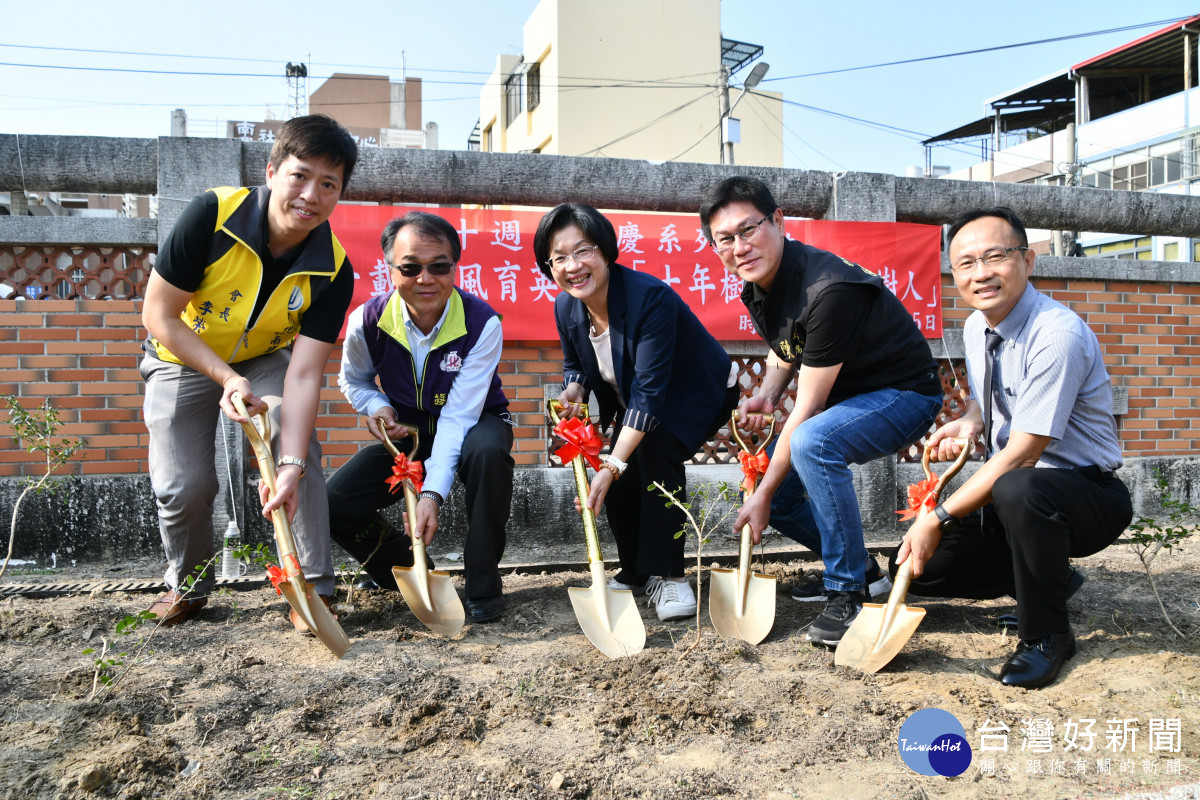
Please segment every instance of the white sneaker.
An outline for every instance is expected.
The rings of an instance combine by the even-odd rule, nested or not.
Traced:
[[[671,580],[658,579],[658,582],[650,592],[650,601],[654,604],[659,620],[664,621],[686,618],[695,615],[697,610],[697,604],[695,595],[690,585],[686,580],[678,582]]]
[[[637,596],[652,593],[657,585],[662,582],[662,578],[655,576],[650,577],[645,584],[641,585],[621,583],[614,575],[607,584],[607,588],[611,590],[622,590],[631,591],[633,595]]]

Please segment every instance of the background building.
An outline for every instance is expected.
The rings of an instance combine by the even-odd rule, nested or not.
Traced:
[[[761,48],[722,38],[719,0],[613,0],[602,4],[542,0],[523,27],[523,55],[499,55],[496,69],[481,92],[480,121],[469,148],[492,152],[522,152],[716,163],[721,162],[721,78],[723,57],[733,75],[729,101],[737,103],[733,116],[740,120],[740,141],[734,144],[735,163],[780,167],[783,162],[781,94],[755,91],[737,101],[749,64],[762,54]]]
[[[979,164],[942,176],[955,179],[1089,186],[1094,188],[1193,194],[1200,179],[1200,96],[1197,57],[1200,14],[986,101],[988,116],[926,140],[926,174],[931,175],[933,147],[967,143],[980,149]],[[1060,255],[1083,252],[1088,255],[1147,260],[1200,261],[1200,239],[1079,233],[1077,248],[1070,232],[1065,236],[1046,233],[1030,240],[1039,252]]]
[[[406,78],[400,81],[391,81],[387,76],[335,73],[309,95],[307,112],[299,108],[300,113],[323,113],[335,119],[348,129],[360,146],[404,147],[423,149],[437,149],[437,123],[422,124],[421,78]],[[275,133],[285,120],[271,120],[258,121],[228,121],[226,137],[252,141],[273,142]]]

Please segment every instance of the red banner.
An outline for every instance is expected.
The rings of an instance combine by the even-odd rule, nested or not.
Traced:
[[[502,316],[505,340],[558,340],[551,307],[560,289],[536,267],[532,239],[543,212],[385,206],[339,205],[329,221],[355,267],[356,279],[352,308],[392,288],[388,269],[379,246],[379,234],[389,219],[414,209],[445,217],[459,233],[462,251],[456,278],[456,286],[487,301]],[[740,301],[743,282],[725,270],[718,256],[706,245],[696,214],[608,213],[617,233],[621,264],[660,278],[677,291],[718,340],[756,339],[748,314]],[[786,219],[786,235],[838,254],[881,275],[888,288],[899,297],[927,338],[941,337],[940,227],[905,223],[841,222]]]

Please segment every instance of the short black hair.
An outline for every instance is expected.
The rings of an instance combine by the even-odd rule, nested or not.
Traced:
[[[1011,208],[1004,206],[995,206],[970,209],[962,212],[953,219],[946,234],[946,246],[948,250],[953,239],[964,226],[983,217],[995,217],[1005,220],[1012,227],[1019,241],[1019,246],[1028,247],[1028,239],[1024,224]]]
[[[546,214],[539,223],[534,239],[534,252],[538,267],[547,278],[552,277],[549,264],[551,241],[555,234],[564,228],[574,225],[580,228],[586,238],[598,247],[609,264],[617,262],[618,248],[616,232],[611,222],[596,209],[588,205],[576,203],[562,203]]]
[[[712,216],[728,205],[738,202],[750,202],[764,217],[773,214],[779,207],[766,184],[755,178],[744,176],[733,176],[718,183],[709,190],[700,207],[699,214],[704,235],[711,245],[713,241],[710,223]]]
[[[444,239],[450,248],[453,261],[457,264],[461,256],[461,244],[458,232],[451,223],[442,217],[426,212],[414,211],[390,220],[381,233],[380,242],[385,258],[390,266],[394,266],[392,261],[394,241],[400,230],[407,226],[411,226],[423,237],[434,239]]]
[[[357,162],[358,147],[350,133],[337,121],[323,114],[314,114],[292,118],[282,125],[276,135],[269,159],[270,163],[277,169],[290,155],[302,160],[317,157],[323,158],[333,167],[341,166],[343,170],[342,194],[348,185]]]

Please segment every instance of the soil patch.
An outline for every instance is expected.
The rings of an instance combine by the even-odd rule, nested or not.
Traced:
[[[1037,692],[1002,687],[994,677],[1016,644],[995,619],[1016,609],[1010,601],[909,601],[929,610],[921,628],[891,665],[875,676],[834,667],[831,652],[804,642],[803,630],[821,610],[821,603],[793,603],[785,590],[811,564],[772,563],[782,585],[773,633],[759,646],[718,638],[704,613],[701,642],[681,659],[695,635],[695,621],[662,623],[642,605],[648,640],[643,653],[611,662],[590,645],[575,620],[565,587],[588,585],[586,572],[506,575],[508,610],[500,622],[468,627],[454,642],[435,638],[408,611],[396,592],[339,592],[339,614],[353,645],[343,660],[334,660],[317,641],[291,633],[284,603],[269,588],[216,596],[195,621],[157,632],[139,661],[103,701],[90,701],[94,658],[81,652],[106,640],[128,654],[149,630],[114,638],[114,622],[150,605],[148,594],[4,599],[0,608],[0,798],[472,798],[936,798],[1109,796],[1168,789],[1196,783],[1200,740],[1200,662],[1194,636],[1181,640],[1165,625],[1136,557],[1121,545],[1077,563],[1088,579],[1069,607],[1080,648],[1056,684]],[[961,722],[974,753],[971,765],[959,778],[918,775],[897,754],[898,729],[911,714],[927,707],[947,710]],[[1158,559],[1159,590],[1184,632],[1200,631],[1200,556],[1191,549]]]

